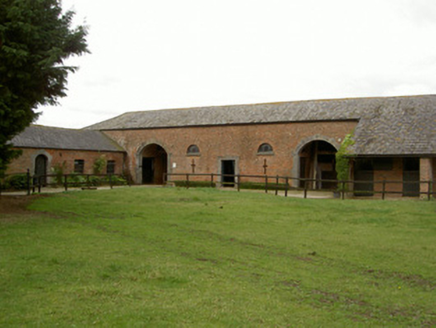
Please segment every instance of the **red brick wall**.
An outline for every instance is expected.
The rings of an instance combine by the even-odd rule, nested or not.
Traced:
[[[433,188],[433,192],[436,192],[436,180],[435,182],[436,176],[436,160],[434,157],[432,160],[432,174]]]
[[[34,174],[34,162],[37,155],[42,154],[48,157],[48,170],[47,174],[51,174],[50,168],[56,166],[54,165],[65,163],[66,165],[65,173],[73,173],[74,169],[74,159],[81,159],[85,161],[84,170],[85,174],[93,174],[93,166],[96,159],[103,155],[108,160],[115,160],[115,173],[119,174],[123,173],[124,154],[120,152],[107,152],[85,151],[64,150],[48,149],[22,148],[23,152],[21,156],[10,164],[6,173],[6,174],[23,173],[29,168],[31,174]],[[105,169],[103,173],[106,173]]]
[[[268,164],[267,175],[292,175],[293,162],[302,141],[306,139],[333,140],[337,147],[343,138],[355,128],[357,122],[309,122],[228,126],[193,127],[187,128],[170,128],[135,130],[104,131],[105,133],[121,145],[128,153],[127,166],[134,179],[138,175],[135,181],[140,182],[138,166],[138,154],[145,145],[155,143],[163,147],[168,154],[168,172],[173,173],[183,173],[192,172],[192,158],[196,165],[195,169],[196,173],[220,173],[220,159],[236,159],[237,163],[236,173],[259,175],[263,174],[264,158]],[[274,155],[257,155],[257,149],[263,143],[269,143],[273,148]],[[200,150],[200,156],[187,156],[187,148],[193,144],[197,145]],[[176,168],[172,167],[175,162]]]
[[[387,182],[386,185],[386,191],[400,192],[399,196],[402,196],[403,186],[402,182],[403,176],[403,158],[393,158],[393,170],[374,170],[374,181],[384,181],[382,180],[391,181],[398,181],[397,183]],[[374,186],[374,191],[382,191],[383,187],[382,183],[376,183]]]

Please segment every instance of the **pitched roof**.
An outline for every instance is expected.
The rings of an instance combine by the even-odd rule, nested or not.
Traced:
[[[11,142],[15,147],[30,148],[43,148],[58,149],[81,150],[108,151],[124,151],[121,147],[101,132],[99,131],[89,130],[69,129],[36,125],[32,125],[28,127],[21,133],[13,138]]]
[[[355,145],[349,149],[356,155],[401,155],[436,155],[436,95],[426,95],[422,96],[388,97],[300,101],[262,104],[219,106],[133,112],[129,112],[103,122],[92,125],[87,129],[102,130],[113,130],[216,125],[254,124],[285,122],[355,120],[359,121],[354,133]]]
[[[128,112],[114,118],[87,127],[87,129],[102,130],[110,130],[156,128],[198,126],[219,125],[252,124],[283,122],[312,121],[337,120],[347,120],[358,119],[362,110],[367,106],[357,99],[342,99],[340,100],[326,100],[304,101],[271,103],[240,105],[216,106],[190,108],[155,110],[132,112]]]
[[[349,148],[352,153],[364,156],[374,155],[395,156],[425,155],[436,156],[436,95],[429,95],[427,96],[401,97],[389,98],[379,98],[373,100],[373,105],[361,113],[361,118],[355,130],[354,135],[355,145]]]

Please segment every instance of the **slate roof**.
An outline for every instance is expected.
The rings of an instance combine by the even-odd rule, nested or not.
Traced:
[[[363,156],[378,155],[391,156],[425,155],[436,156],[436,95],[431,95],[427,96],[402,97],[390,98],[373,99],[374,105],[361,113],[361,118],[355,130],[354,135],[355,145],[349,149],[352,153]]]
[[[82,150],[105,151],[124,151],[121,147],[101,132],[92,130],[67,129],[37,125],[31,125],[25,129],[22,133],[13,138],[11,142],[15,147],[26,148],[46,148],[55,149]]]
[[[355,143],[351,150],[354,155],[371,156],[377,156],[436,155],[436,95],[424,95],[422,96],[385,97],[300,101],[243,105],[218,106],[133,112],[129,112],[116,117],[88,127],[87,129],[100,130],[115,130],[178,127],[245,124],[257,124],[282,122],[326,121],[349,120],[359,120],[354,135]]]

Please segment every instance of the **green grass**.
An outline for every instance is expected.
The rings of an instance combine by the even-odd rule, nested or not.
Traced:
[[[428,327],[436,325],[436,203],[424,201],[388,201],[291,199],[258,193],[241,193],[211,189],[147,188],[126,188],[112,190],[72,192],[37,199],[30,208],[36,211],[34,215],[0,221],[0,326],[65,327],[217,327]]]

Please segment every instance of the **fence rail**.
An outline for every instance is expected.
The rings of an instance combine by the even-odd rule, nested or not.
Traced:
[[[323,191],[334,192],[337,198],[345,199],[346,194],[362,196],[372,196],[379,193],[383,200],[390,194],[394,195],[417,196],[424,197],[429,200],[436,195],[433,189],[434,181],[415,181],[381,180],[368,181],[360,180],[345,180],[317,179],[299,178],[287,176],[247,175],[239,174],[235,175],[211,173],[164,173],[164,181],[172,182],[187,188],[198,186],[209,187],[222,186],[235,188],[239,191],[243,189],[262,189],[266,193],[273,191],[277,196],[280,190],[287,198],[289,191],[301,191],[306,199],[309,191]],[[16,190],[26,191],[29,196],[33,192],[38,192],[47,187],[62,187],[66,191],[71,187],[91,188],[104,185],[110,186],[111,190],[116,185],[130,185],[130,180],[123,175],[109,174],[72,174],[31,176],[28,170],[27,172],[9,175],[0,178],[0,192]],[[370,185],[370,190],[361,190],[355,186]],[[388,185],[401,185],[395,190],[389,190]],[[405,186],[415,186],[415,191],[407,191]],[[322,188],[326,185],[336,188]],[[171,178],[183,178],[167,181]]]
[[[372,196],[376,194],[380,194],[382,199],[386,199],[386,195],[393,194],[409,196],[424,196],[429,200],[436,195],[436,193],[433,189],[433,181],[410,181],[388,180],[374,180],[370,181],[358,180],[342,180],[320,179],[299,178],[287,176],[247,175],[238,174],[234,175],[211,173],[164,173],[164,181],[172,182],[188,188],[198,186],[211,187],[215,187],[216,185],[236,187],[239,192],[242,189],[262,189],[267,193],[272,190],[277,196],[279,191],[283,191],[286,198],[288,195],[289,191],[302,191],[305,199],[309,191],[325,191],[334,192],[338,198],[345,199],[346,194],[351,194],[355,196]],[[418,186],[416,191],[408,192],[402,187],[409,185]],[[363,185],[370,185],[372,190],[360,190],[355,187]],[[387,185],[401,185],[399,190],[388,190]],[[322,188],[323,185],[336,186],[335,188]],[[172,177],[180,177],[184,179],[180,179],[168,180]],[[257,180],[262,182],[253,182],[253,180]],[[425,184],[425,189],[420,187]]]
[[[75,187],[86,188],[88,189],[106,185],[112,188],[117,185],[130,185],[129,179],[122,175],[118,174],[81,174],[77,173],[56,175],[58,174],[36,175],[30,175],[29,170],[26,172],[6,175],[0,179],[0,194],[5,191],[26,191],[29,196],[32,192],[36,192],[40,193],[43,188],[52,187],[60,188],[61,186],[66,191],[70,188]]]

